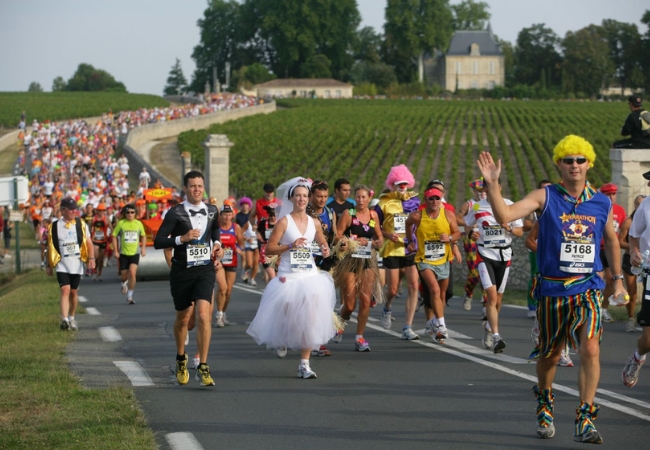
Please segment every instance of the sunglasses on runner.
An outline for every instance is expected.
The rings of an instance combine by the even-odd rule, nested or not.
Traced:
[[[430,198],[429,196],[427,200],[432,201],[440,201],[441,199],[441,197],[437,196],[431,196]]]
[[[126,214],[135,214],[135,210],[128,210],[127,209]]]
[[[580,165],[585,163],[587,162],[587,158],[583,157],[578,157],[574,158],[561,158],[562,162],[568,165],[570,165],[574,163],[575,162]]]

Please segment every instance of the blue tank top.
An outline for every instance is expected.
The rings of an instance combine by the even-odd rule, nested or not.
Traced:
[[[611,204],[610,200],[604,195],[598,192],[589,199],[578,204],[558,189],[557,185],[546,186],[546,203],[539,219],[537,262],[541,279],[540,294],[544,296],[567,296],[585,292],[588,289],[604,289],[605,282],[595,273],[603,269],[599,254],[600,245]]]

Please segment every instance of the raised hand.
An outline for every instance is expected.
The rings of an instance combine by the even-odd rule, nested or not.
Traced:
[[[479,159],[477,160],[477,164],[485,181],[489,184],[497,184],[501,173],[501,162],[500,160],[495,164],[491,154],[488,152],[483,152],[479,154]]]

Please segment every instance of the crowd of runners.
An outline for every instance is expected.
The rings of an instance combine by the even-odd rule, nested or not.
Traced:
[[[205,196],[205,179],[195,170],[184,175],[183,192],[165,203],[149,205],[134,194],[115,197],[111,191],[123,170],[119,160],[110,174],[107,170],[113,152],[110,126],[102,122],[84,133],[70,123],[64,136],[78,136],[71,145],[92,149],[80,157],[49,149],[47,169],[33,173],[44,181],[34,195],[44,201],[37,214],[63,218],[44,230],[33,215],[34,227],[40,226],[49,273],[55,267],[62,290],[62,329],[77,330],[74,312],[79,281],[86,267],[92,271],[101,253],[111,249],[119,260],[121,291],[132,305],[138,257],[146,257],[146,234],[139,219],[155,217],[163,220],[154,240],[155,249],[164,249],[170,270],[170,290],[175,308],[176,378],[180,385],[189,383],[189,366],[196,370],[196,379],[204,386],[214,386],[207,362],[212,329],[228,326],[227,311],[236,277],[253,286],[265,282],[261,304],[246,333],[284,359],[290,350],[300,352],[298,378],[317,378],[310,364],[311,357],[331,356],[328,342],[342,343],[351,315],[356,312],[355,352],[372,351],[364,334],[371,309],[376,307],[382,328],[393,327],[393,306],[403,284],[406,288],[401,340],[420,340],[412,326],[420,301],[424,306],[427,335],[442,346],[450,338],[445,314],[455,264],[468,264],[462,303],[464,310],[472,311],[476,287],[480,288],[482,346],[497,354],[507,350],[506,337],[499,332],[499,316],[513,261],[531,261],[529,312],[533,350],[529,358],[537,361],[537,383],[533,389],[537,405],[537,434],[544,439],[554,437],[554,395],[552,385],[557,366],[573,367],[568,348],[576,349],[581,362],[578,372],[580,403],[576,411],[574,440],[601,444],[602,439],[594,424],[599,408],[594,399],[599,379],[599,354],[604,322],[612,322],[607,304],[627,305],[626,331],[633,333],[642,326],[637,348],[622,372],[622,383],[633,388],[650,347],[650,307],[645,300],[635,322],[636,298],[649,299],[650,201],[640,195],[635,201],[635,211],[628,215],[616,202],[617,186],[610,182],[596,189],[586,179],[597,158],[590,142],[571,134],[557,143],[552,156],[562,178],[556,183],[539,179],[539,187],[517,203],[501,197],[501,165],[483,152],[477,164],[482,177],[471,182],[472,196],[457,209],[445,201],[445,191],[462,187],[446,185],[445,180],[416,180],[405,164],[390,168],[380,194],[371,187],[340,178],[332,183],[303,176],[293,177],[278,187],[266,182],[261,198],[226,199],[222,204]],[[196,328],[197,350],[191,364],[186,351],[190,330]],[[529,254],[515,254],[511,243],[525,233]],[[58,176],[59,189],[46,188],[51,172]],[[78,195],[85,182],[90,191],[86,199]],[[637,293],[637,275],[643,282],[643,290]],[[101,264],[97,264],[97,279],[101,280]],[[414,192],[414,185],[427,186]]]

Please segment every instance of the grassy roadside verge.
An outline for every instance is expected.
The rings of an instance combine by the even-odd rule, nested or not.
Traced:
[[[23,449],[46,448],[113,449],[117,448],[156,449],[154,434],[148,427],[132,391],[121,387],[102,390],[89,390],[82,387],[69,370],[65,356],[66,345],[74,338],[74,333],[61,332],[58,327],[58,287],[55,280],[37,269],[12,278],[0,279],[0,339],[3,344],[0,349],[0,448]]]

